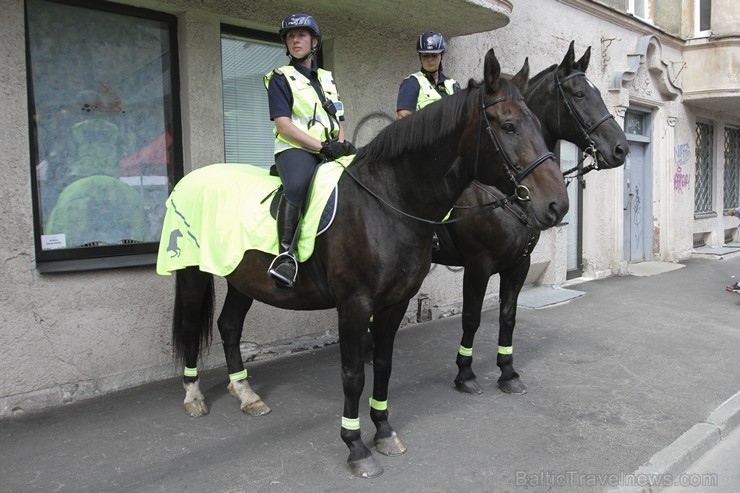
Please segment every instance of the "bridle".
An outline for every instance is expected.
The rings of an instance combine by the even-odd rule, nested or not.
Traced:
[[[487,108],[506,100],[507,96],[502,96],[486,101],[482,95],[480,110],[482,114],[481,127],[485,120],[487,134],[495,149],[501,155],[509,179],[514,184],[515,190],[512,195],[485,204],[469,207],[460,207],[456,206],[453,208],[475,208],[479,210],[474,213],[449,220],[435,221],[415,216],[397,208],[372,191],[353,174],[347,166],[343,166],[345,172],[362,188],[381,203],[398,213],[406,217],[429,224],[439,225],[457,222],[485,213],[490,209],[496,209],[514,201],[526,202],[531,200],[529,188],[518,183],[531,173],[541,164],[549,159],[555,159],[555,155],[551,152],[547,152],[527,165],[524,169],[520,170],[515,166],[500,144],[500,142],[492,128],[486,112]],[[477,183],[479,158],[482,130],[478,134],[473,170],[473,182]]]
[[[566,95],[562,85],[566,81],[579,76],[587,77],[584,72],[575,72],[560,80],[556,68],[555,73],[555,80],[559,96],[562,99],[567,111],[576,122],[578,129],[586,144],[586,148],[584,152],[594,157],[594,163],[583,169],[578,175],[584,174],[594,169],[598,170],[598,156],[599,152],[594,141],[590,136],[601,124],[610,119],[614,118],[613,114],[608,113],[602,117],[593,124],[589,126],[575,110],[574,106],[571,101]],[[578,169],[579,165],[562,173],[565,175],[569,174]]]
[[[508,155],[504,152],[502,147],[498,138],[493,130],[487,114],[486,109],[507,99],[504,95],[487,101],[483,99],[480,109],[482,115],[481,124],[485,121],[487,134],[495,149],[501,156],[504,163],[508,178],[513,184],[515,188],[514,195],[507,198],[510,200],[515,198],[523,202],[531,200],[529,189],[525,186],[518,183],[522,180],[537,168],[541,164],[549,159],[555,159],[555,155],[551,152],[545,153],[526,166],[524,169],[520,170],[513,164]],[[478,139],[476,147],[476,152],[473,170],[474,178],[477,179],[478,173],[478,162],[480,151],[481,136],[482,132],[478,133]]]

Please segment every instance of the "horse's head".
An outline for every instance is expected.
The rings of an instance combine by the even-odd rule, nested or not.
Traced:
[[[629,148],[624,132],[607,109],[600,92],[588,79],[585,74],[589,63],[591,47],[587,49],[582,57],[576,62],[574,51],[574,42],[572,41],[563,60],[554,72],[553,88],[550,94],[557,92],[557,106],[554,114],[549,114],[545,118],[558,120],[557,122],[551,121],[546,124],[552,127],[556,124],[560,127],[557,138],[562,138],[577,144],[580,148],[595,157],[599,168],[614,168],[624,164]]]
[[[548,149],[542,136],[539,121],[526,105],[520,93],[527,83],[529,67],[526,61],[519,73],[510,81],[500,77],[500,65],[493,50],[489,50],[485,57],[484,72],[484,83],[475,92],[479,99],[476,108],[480,117],[471,117],[461,142],[460,154],[472,165],[471,174],[483,183],[495,186],[508,195],[516,194],[527,209],[530,217],[530,224],[540,229],[546,229],[559,223],[568,210],[568,197],[562,174],[552,154]]]

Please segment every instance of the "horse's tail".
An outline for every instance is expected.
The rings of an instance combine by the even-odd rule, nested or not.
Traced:
[[[173,315],[172,334],[173,356],[176,362],[185,363],[186,355],[186,350],[195,348],[196,357],[200,355],[202,349],[209,346],[212,334],[215,293],[213,275],[200,271],[196,268],[187,268],[175,271],[176,287]],[[184,314],[187,309],[188,321]]]

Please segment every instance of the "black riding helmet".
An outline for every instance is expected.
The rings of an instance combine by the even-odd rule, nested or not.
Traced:
[[[440,32],[425,32],[420,35],[417,41],[417,52],[421,54],[428,53],[444,53],[446,50],[446,43],[444,38]]]
[[[314,38],[318,40],[317,47],[312,49],[309,55],[298,61],[303,61],[314,53],[321,47],[321,33],[318,24],[312,16],[302,13],[296,13],[288,16],[282,20],[279,32],[282,41],[285,43],[286,37],[288,32],[293,29],[301,28],[309,30]],[[291,56],[288,50],[286,44],[286,55]]]

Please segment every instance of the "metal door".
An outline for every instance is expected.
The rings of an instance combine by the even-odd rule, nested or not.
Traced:
[[[566,181],[569,200],[569,210],[560,224],[568,224],[567,239],[567,255],[566,278],[570,279],[582,276],[582,191],[584,184],[582,175],[576,179]],[[562,171],[572,169],[578,162],[580,151],[576,145],[566,141],[559,141],[557,149]]]
[[[651,207],[649,198],[650,194],[647,166],[645,161],[646,153],[646,143],[630,141],[630,152],[625,163],[624,174],[624,250],[625,260],[633,262],[648,259],[651,246],[650,227],[650,219]]]

